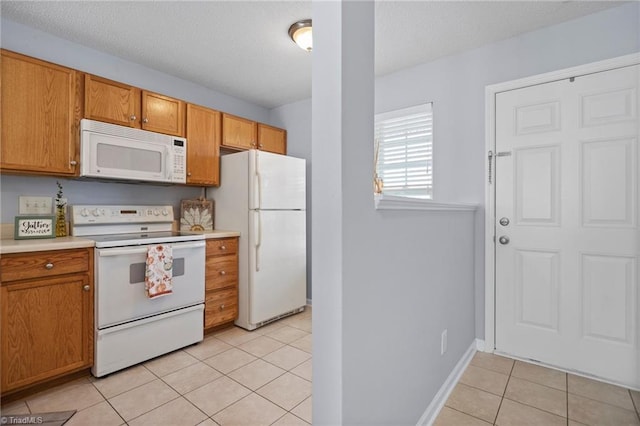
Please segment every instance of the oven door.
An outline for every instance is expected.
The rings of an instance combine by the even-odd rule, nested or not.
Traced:
[[[171,243],[173,252],[172,293],[152,299],[148,298],[145,291],[145,277],[147,250],[148,246],[101,248],[95,250],[96,316],[97,329],[102,329],[127,322],[194,305],[203,303],[205,290],[205,241]]]

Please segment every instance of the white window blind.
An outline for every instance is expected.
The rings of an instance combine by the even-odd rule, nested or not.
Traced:
[[[432,102],[422,105],[375,115],[375,138],[378,149],[378,160],[376,166],[377,176],[383,180],[383,194],[432,199],[433,191],[433,119]]]

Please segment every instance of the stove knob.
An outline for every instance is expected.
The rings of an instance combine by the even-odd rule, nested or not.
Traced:
[[[96,217],[99,216],[100,216],[100,210],[96,208],[92,211],[92,215]]]
[[[158,209],[155,209],[153,212],[153,213],[155,216],[159,216],[160,213]]]
[[[162,210],[162,215],[164,216],[168,216],[169,212],[168,214],[168,211],[165,209]]]
[[[80,211],[80,215],[84,217],[87,217],[89,215],[89,211],[85,208],[84,208]]]

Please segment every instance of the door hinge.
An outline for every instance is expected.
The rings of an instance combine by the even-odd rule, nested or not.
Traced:
[[[510,151],[502,151],[504,152],[499,152],[495,153],[496,158],[497,157],[501,157],[510,156],[512,155],[512,152]]]

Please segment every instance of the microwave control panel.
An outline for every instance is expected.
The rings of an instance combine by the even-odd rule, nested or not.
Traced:
[[[182,183],[186,183],[186,140],[181,138],[182,139],[173,139],[173,168],[171,178],[171,182]]]

